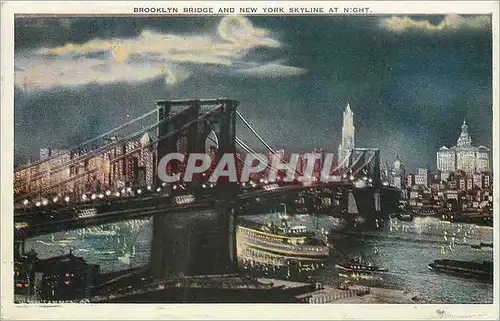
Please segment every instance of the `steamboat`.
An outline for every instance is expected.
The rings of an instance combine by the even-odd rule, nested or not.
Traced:
[[[318,235],[313,231],[309,230],[304,226],[289,226],[287,215],[281,217],[281,226],[271,222],[267,224],[263,224],[247,220],[240,220],[237,230],[241,242],[248,248],[275,255],[298,261],[305,260],[321,260],[327,258],[330,252],[331,247],[327,241],[327,235]]]

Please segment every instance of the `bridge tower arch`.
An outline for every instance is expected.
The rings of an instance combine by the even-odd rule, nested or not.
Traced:
[[[153,231],[151,247],[150,269],[153,275],[157,277],[179,276],[209,274],[219,274],[233,272],[237,265],[236,256],[234,207],[231,202],[237,190],[231,183],[217,184],[216,192],[217,200],[210,209],[203,209],[171,215],[157,215],[153,217]],[[158,127],[158,138],[167,137],[158,142],[156,149],[158,163],[165,154],[179,152],[178,140],[183,138],[185,147],[182,152],[187,154],[195,152],[205,153],[207,137],[215,135],[217,139],[216,162],[220,159],[224,153],[235,153],[236,149],[236,109],[238,102],[234,100],[224,98],[222,99],[157,101],[158,109],[158,121],[163,123]],[[180,164],[172,163],[171,167],[167,169],[167,173],[173,174],[181,171]],[[198,183],[193,180],[193,185]]]

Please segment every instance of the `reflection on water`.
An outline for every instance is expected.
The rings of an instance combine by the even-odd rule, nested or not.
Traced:
[[[39,258],[46,258],[54,256],[67,254],[71,251],[76,255],[82,257],[90,264],[99,264],[102,272],[109,272],[121,270],[143,265],[149,258],[149,251],[151,232],[151,224],[149,220],[132,220],[113,224],[109,224],[70,231],[56,233],[26,240],[26,250],[34,249],[37,253]]]
[[[239,268],[248,275],[253,276],[261,276],[295,280],[307,280],[312,279],[317,272],[324,266],[324,260],[299,260],[284,256],[272,254],[254,249],[248,248],[238,258]]]
[[[493,229],[480,227],[471,224],[442,222],[432,218],[417,218],[412,222],[389,220],[377,230],[347,229],[343,221],[328,217],[313,217],[306,215],[290,217],[290,225],[302,225],[312,229],[330,231],[329,240],[334,249],[326,260],[318,262],[292,261],[284,257],[270,255],[266,253],[253,252],[251,261],[248,255],[240,257],[240,268],[250,274],[302,279],[307,278],[335,286],[347,278],[362,284],[375,285],[421,293],[430,299],[432,303],[493,303],[493,284],[487,282],[447,275],[428,270],[427,264],[437,259],[443,258],[476,262],[493,261],[493,252],[491,248],[471,248],[472,244],[493,242]],[[151,221],[137,220],[124,223],[106,225],[94,230],[84,230],[69,232],[63,232],[28,240],[26,246],[27,250],[34,248],[41,258],[68,253],[71,248],[77,256],[82,256],[88,263],[100,265],[102,271],[108,272],[147,264],[149,258],[152,226]],[[353,257],[361,257],[375,265],[387,268],[388,272],[375,275],[354,275],[350,273],[340,273],[334,265]],[[260,221],[279,220],[279,215],[261,216],[251,218]]]
[[[329,260],[337,261],[349,256],[360,256],[376,265],[386,267],[389,272],[380,274],[381,284],[387,287],[421,293],[430,298],[432,303],[493,303],[493,284],[473,279],[466,279],[435,272],[428,269],[427,264],[437,259],[449,259],[478,262],[493,261],[493,252],[490,248],[474,249],[469,246],[479,241],[486,242],[491,241],[493,237],[493,229],[466,224],[441,222],[431,218],[421,219],[417,218],[412,222],[390,221],[377,231],[346,231],[335,235],[335,242],[338,250]],[[327,264],[321,279],[327,282],[331,280],[330,274],[336,273],[332,264]]]

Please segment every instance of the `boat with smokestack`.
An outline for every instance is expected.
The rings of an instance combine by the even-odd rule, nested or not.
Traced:
[[[249,248],[298,260],[319,260],[327,258],[329,255],[331,247],[327,240],[327,234],[320,235],[304,226],[289,226],[288,217],[286,214],[281,216],[281,226],[271,221],[266,224],[259,223],[244,219],[240,219],[237,229],[242,243]]]

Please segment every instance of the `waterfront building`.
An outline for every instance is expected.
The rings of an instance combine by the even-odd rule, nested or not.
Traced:
[[[473,176],[473,182],[474,186],[475,186],[481,189],[483,188],[483,175],[478,173],[475,173]]]
[[[92,284],[99,273],[99,265],[87,264],[83,258],[74,256],[70,251],[70,254],[52,257],[47,259],[39,260],[33,263],[32,271],[34,280],[33,284],[35,293],[40,299],[49,301],[70,300],[89,298]]]
[[[405,187],[405,183],[403,177],[405,177],[405,170],[404,166],[399,158],[398,154],[393,165],[392,173],[391,178],[391,185],[399,189],[403,189]]]
[[[70,177],[70,168],[60,168],[70,160],[70,155],[69,151],[65,150],[54,149],[48,148],[41,148],[40,151],[40,160],[52,157],[52,159],[37,166],[36,165],[36,170],[41,179],[38,180],[37,183],[39,189],[44,189]],[[60,192],[65,190],[64,186],[51,190],[55,192]]]
[[[492,177],[490,172],[486,173],[485,173],[484,177],[484,181],[483,185],[485,189],[489,189],[491,186]]]
[[[148,133],[145,133],[140,141],[143,148],[141,152],[141,165],[145,170],[145,184],[150,185],[154,183],[155,168],[155,164],[154,153],[151,144],[152,139]]]
[[[466,180],[465,178],[461,178],[460,177],[458,186],[460,191],[465,191],[466,189]]]
[[[472,146],[472,141],[468,131],[468,127],[465,120],[464,121],[461,129],[461,133],[457,141],[457,145],[450,148],[444,146],[439,149],[437,153],[437,167],[439,171],[443,172],[464,171],[467,175],[471,175],[476,172],[480,173],[489,171],[489,165],[490,149],[484,146],[476,147]]]
[[[439,149],[439,150],[437,154],[437,169],[443,173],[449,173],[455,171],[456,165],[455,158],[456,160],[456,154],[454,150],[451,150],[445,146],[444,146]]]
[[[472,190],[473,186],[473,179],[471,178],[467,178],[467,190]]]
[[[323,149],[315,149],[317,148],[313,149],[312,154],[317,158],[314,164],[312,176],[313,175],[318,181],[321,177],[321,172],[323,165],[324,157],[324,153]]]
[[[484,146],[479,146],[476,153],[476,172],[482,173],[485,172],[489,171],[489,165],[490,149]]]
[[[131,141],[127,142],[125,150],[125,154],[127,154],[126,160],[125,175],[125,180],[128,185],[137,185],[139,176],[139,161],[141,157],[141,153],[140,149],[142,145],[141,141],[140,140],[136,141]]]
[[[412,187],[414,184],[415,178],[414,180],[415,176],[414,174],[409,174],[407,177],[407,187]]]
[[[427,169],[423,168],[419,168],[418,170],[417,168],[417,172],[415,175],[415,184],[427,187],[429,182],[429,174]]]
[[[345,110],[343,114],[342,139],[338,149],[338,163],[339,168],[348,168],[348,158],[351,152],[354,148],[354,135],[355,129],[353,119],[353,113],[351,110],[349,101]]]
[[[122,188],[127,185],[152,185],[155,177],[155,156],[151,144],[151,138],[147,133],[139,140],[134,140],[119,144],[102,153],[92,157],[86,157],[83,161],[66,166],[71,161],[86,154],[88,149],[78,148],[70,151],[45,148],[40,149],[39,154],[40,160],[52,158],[31,168],[15,172],[14,177],[15,192],[19,194],[28,192],[41,191],[53,185],[57,185],[49,190],[54,194],[99,192],[105,189],[114,188]],[[114,136],[104,140],[106,145],[117,141],[119,137]],[[90,175],[84,175],[87,170],[96,170]],[[70,178],[75,176],[81,176],[74,179]]]

